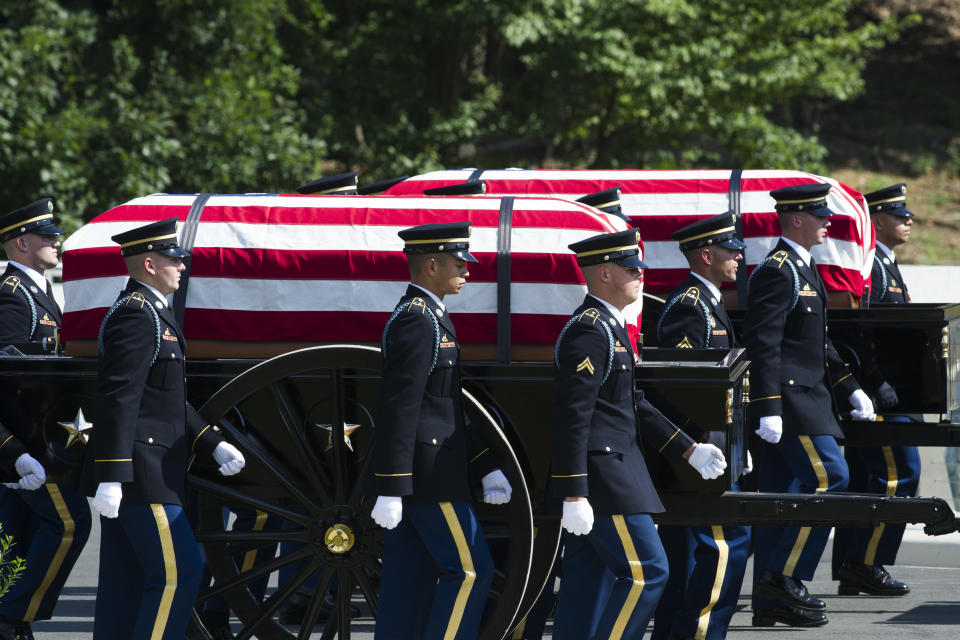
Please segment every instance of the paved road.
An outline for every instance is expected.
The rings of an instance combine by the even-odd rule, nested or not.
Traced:
[[[820,638],[851,640],[896,640],[921,637],[925,640],[956,640],[960,635],[960,568],[956,556],[950,548],[938,559],[939,548],[932,544],[933,554],[906,553],[911,558],[930,558],[929,564],[939,566],[897,566],[894,575],[910,584],[914,592],[903,598],[840,597],[836,595],[836,585],[829,578],[829,566],[822,564],[815,579],[809,585],[813,594],[828,602],[830,623],[819,629],[796,630],[781,626],[770,628],[751,628],[748,585],[740,600],[741,608],[734,616],[729,638],[759,638],[761,633],[776,640],[813,640]],[[65,588],[52,620],[34,623],[36,640],[92,640],[99,540],[99,527],[95,524],[90,540]],[[372,640],[373,621],[357,620],[353,639]],[[315,633],[312,638],[319,639],[321,634]]]

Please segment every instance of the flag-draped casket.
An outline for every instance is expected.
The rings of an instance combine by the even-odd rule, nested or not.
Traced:
[[[751,270],[770,250],[780,233],[771,190],[806,183],[827,183],[833,186],[828,197],[829,206],[840,215],[832,218],[826,241],[811,250],[828,291],[846,294],[849,300],[858,300],[869,277],[875,240],[861,193],[833,179],[799,171],[773,170],[516,170],[483,170],[464,169],[432,172],[410,178],[392,187],[388,194],[420,194],[425,189],[482,180],[488,194],[550,194],[569,199],[620,186],[622,211],[641,232],[645,248],[645,292],[667,294],[686,277],[687,263],[669,234],[685,225],[731,209],[741,214],[742,235],[747,245],[745,260]]]
[[[192,356],[264,356],[312,343],[347,342],[378,343],[388,317],[410,280],[397,231],[420,223],[472,220],[471,252],[478,258],[462,294],[444,299],[454,317],[460,342],[497,346],[497,358],[512,346],[514,359],[525,359],[516,349],[520,345],[552,346],[565,321],[582,300],[585,288],[569,244],[595,234],[629,229],[627,222],[584,205],[559,198],[478,196],[473,197],[311,196],[263,194],[231,195],[154,195],[135,199],[99,215],[66,240],[62,256],[65,306],[62,334],[69,354],[93,354],[102,317],[126,283],[125,265],[111,236],[151,221],[177,216],[181,243],[193,252],[186,287],[183,327]],[[640,303],[629,314],[635,325]]]

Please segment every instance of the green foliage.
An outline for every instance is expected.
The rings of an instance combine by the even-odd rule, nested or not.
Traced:
[[[20,576],[25,568],[25,563],[23,559],[19,557],[8,558],[8,556],[15,543],[10,535],[0,535],[0,600],[6,594]],[[2,533],[2,524],[0,524],[0,533]]]
[[[863,0],[650,0],[502,0],[497,2],[356,0],[155,0],[151,3],[81,0],[34,0],[0,7],[0,157],[8,178],[0,184],[0,199],[12,208],[44,195],[54,195],[66,230],[119,202],[150,192],[290,191],[301,182],[344,168],[361,169],[364,181],[452,166],[543,166],[648,167],[729,166],[821,169],[826,153],[816,134],[820,111],[860,94],[866,53],[895,38],[899,25],[892,19],[851,26],[846,14]]]

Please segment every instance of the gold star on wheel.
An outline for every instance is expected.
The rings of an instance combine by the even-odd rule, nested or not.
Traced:
[[[359,424],[352,424],[344,423],[344,443],[350,451],[353,451],[350,434],[362,426]],[[332,425],[328,424],[317,424],[316,426],[328,432],[328,442],[324,451],[330,451],[333,447],[333,436]]]
[[[73,422],[59,422],[57,423],[69,433],[65,447],[68,448],[78,441],[85,446],[88,442],[89,436],[88,432],[94,425],[87,421],[84,416],[82,409],[78,408],[78,412]]]

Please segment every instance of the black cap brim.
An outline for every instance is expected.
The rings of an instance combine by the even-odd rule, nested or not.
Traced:
[[[901,208],[891,209],[883,212],[899,217],[910,218],[914,217],[914,213],[905,207],[899,207]]]
[[[746,246],[743,242],[736,238],[731,238],[723,240],[717,242],[716,245],[729,249],[739,251],[745,250]]]
[[[824,206],[813,209],[803,209],[801,210],[818,217],[831,217],[837,214],[827,206]]]
[[[40,235],[66,235],[65,233],[54,225],[50,223],[49,225],[45,225],[29,231]]]
[[[174,258],[178,258],[182,259],[190,256],[190,253],[186,251],[179,247],[169,247],[171,248],[155,249],[154,251],[163,255]]]
[[[451,255],[466,262],[478,263],[478,261],[469,251],[463,250],[457,251],[449,252]]]
[[[614,260],[615,263],[621,266],[628,268],[635,268],[644,269],[648,268],[646,264],[638,257],[633,256],[629,256],[621,259]]]

